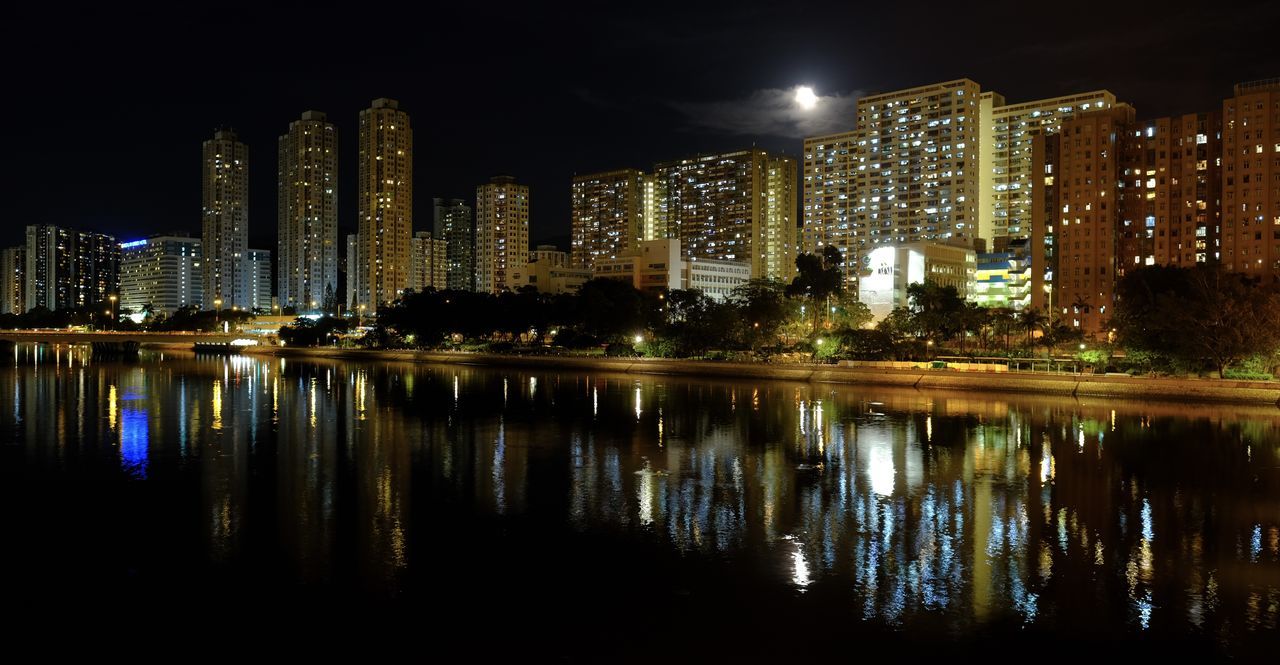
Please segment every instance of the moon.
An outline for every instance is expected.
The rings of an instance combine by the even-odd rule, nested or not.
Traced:
[[[797,86],[795,93],[795,102],[804,110],[812,110],[816,106],[818,99],[812,87],[808,86]]]

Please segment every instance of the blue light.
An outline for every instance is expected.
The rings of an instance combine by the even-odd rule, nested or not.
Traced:
[[[142,480],[146,479],[149,453],[149,435],[147,423],[148,411],[129,408],[124,408],[121,412],[120,437],[121,464],[125,471],[129,472],[134,478]]]
[[[121,249],[130,249],[138,247],[144,246],[149,242],[145,239],[139,240],[121,243],[120,245]]]

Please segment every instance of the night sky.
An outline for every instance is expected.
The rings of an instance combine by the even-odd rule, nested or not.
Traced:
[[[56,2],[9,12],[0,23],[0,47],[5,63],[5,139],[0,161],[7,197],[1,244],[19,244],[23,225],[44,222],[111,233],[125,240],[174,229],[200,234],[200,144],[220,125],[235,128],[250,148],[252,245],[276,251],[276,139],[304,109],[325,110],[340,132],[341,232],[355,230],[356,114],[378,96],[399,99],[415,130],[415,229],[430,229],[432,196],[474,198],[475,186],[495,174],[510,174],[532,187],[532,239],[567,242],[571,175],[624,167],[650,168],[653,163],[704,152],[759,146],[798,155],[805,134],[852,129],[853,100],[860,95],[968,76],[1013,102],[1104,88],[1137,107],[1140,118],[1218,108],[1234,82],[1280,76],[1276,39],[1280,2],[1183,3],[967,3],[817,3],[788,1],[756,4],[605,2],[580,7],[462,3],[441,11],[424,2],[399,12],[389,3],[198,4],[206,12],[137,10],[103,2],[80,10]],[[811,84],[823,99],[813,115],[799,115],[787,99],[798,84]]]

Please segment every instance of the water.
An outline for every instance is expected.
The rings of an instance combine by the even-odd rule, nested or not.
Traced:
[[[404,647],[453,661],[516,657],[593,661],[746,657],[751,660],[820,653],[851,657],[880,650],[913,660],[935,653],[1028,657],[1169,653],[1252,658],[1275,651],[1280,610],[1280,409],[920,392],[879,388],[347,363],[144,353],[138,362],[95,362],[82,350],[22,346],[0,372],[0,511],[8,606],[25,608],[10,630],[93,636],[94,650],[135,640],[231,645],[269,640],[297,649]]]

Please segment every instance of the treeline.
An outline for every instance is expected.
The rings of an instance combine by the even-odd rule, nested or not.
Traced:
[[[197,306],[193,305],[182,308],[169,315],[154,314],[148,309],[144,310],[144,318],[140,324],[126,317],[133,312],[126,309],[120,311],[121,318],[115,321],[109,313],[110,307],[104,304],[73,309],[50,310],[42,306],[34,308],[22,314],[0,313],[0,329],[66,328],[73,326],[87,326],[102,330],[191,331],[211,332],[220,329],[224,321],[228,322],[232,330],[255,317],[250,313],[237,310],[203,311]]]
[[[1119,348],[1126,350],[1129,362],[1154,372],[1177,373],[1213,371],[1221,378],[1269,378],[1280,351],[1280,292],[1274,284],[1264,284],[1258,279],[1212,267],[1185,268],[1150,266],[1129,272],[1118,284],[1115,314],[1109,323],[1116,333]]]
[[[619,353],[666,357],[696,357],[724,353],[766,357],[779,353],[805,353],[817,358],[900,359],[919,358],[952,343],[961,352],[1025,352],[1027,345],[1068,343],[1079,339],[1075,331],[1052,328],[1043,315],[981,308],[966,302],[954,288],[927,283],[910,286],[910,306],[898,309],[872,329],[869,309],[843,288],[840,252],[828,247],[821,255],[803,254],[797,258],[797,276],[789,283],[755,279],[736,288],[729,298],[718,302],[697,291],[643,292],[622,281],[599,279],[588,282],[576,294],[550,295],[531,289],[495,294],[433,290],[408,294],[392,306],[379,310],[377,328],[365,338],[366,345],[380,347],[432,347],[483,344],[522,345],[529,350],[552,348],[578,349],[604,346]]]

